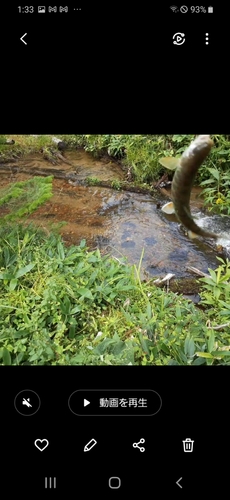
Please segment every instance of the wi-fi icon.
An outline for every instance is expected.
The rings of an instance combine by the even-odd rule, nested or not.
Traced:
[[[174,12],[176,12],[178,8],[177,6],[170,6],[170,9]]]

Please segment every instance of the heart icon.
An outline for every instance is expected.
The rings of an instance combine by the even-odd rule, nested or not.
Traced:
[[[50,442],[46,439],[36,439],[34,443],[35,445],[39,450],[39,451],[43,451],[48,447],[49,443]]]

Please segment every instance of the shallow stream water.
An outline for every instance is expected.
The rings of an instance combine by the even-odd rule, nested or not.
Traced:
[[[130,264],[139,264],[144,249],[141,272],[150,276],[164,276],[168,273],[172,273],[177,277],[187,277],[192,275],[187,267],[194,267],[206,273],[209,267],[213,269],[219,264],[215,256],[219,255],[214,241],[190,240],[174,216],[164,214],[159,207],[168,201],[157,192],[155,197],[147,195],[125,191],[117,191],[113,189],[96,186],[87,186],[74,185],[74,181],[69,181],[65,179],[53,179],[53,197],[36,211],[28,218],[38,225],[52,231],[52,225],[62,221],[67,222],[61,229],[61,233],[66,244],[78,244],[82,239],[86,239],[87,245],[91,248],[99,247],[102,252],[108,252],[119,259],[124,255]],[[83,150],[74,150],[64,152],[65,157],[72,165],[62,162],[57,165],[52,165],[39,154],[29,155],[1,169],[1,187],[5,186],[9,183],[30,178],[32,174],[26,174],[25,169],[32,169],[35,176],[39,170],[45,169],[52,174],[52,170],[60,169],[66,173],[75,172],[76,179],[81,180],[87,177],[96,177],[102,180],[123,180],[125,175],[120,166],[107,159],[97,160]],[[191,211],[197,218],[196,223],[214,231],[226,233],[225,239],[221,241],[226,257],[230,252],[230,217],[204,216],[200,195],[200,189],[194,187],[191,198]],[[17,173],[15,167],[23,168],[24,173]],[[0,217],[4,209],[0,207]]]

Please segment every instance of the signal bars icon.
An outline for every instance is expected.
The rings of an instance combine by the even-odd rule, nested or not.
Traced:
[[[170,8],[173,12],[177,12],[178,11],[178,7],[176,6],[170,6]]]

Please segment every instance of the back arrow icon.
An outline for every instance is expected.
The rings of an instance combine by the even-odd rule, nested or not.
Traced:
[[[24,38],[27,34],[26,32],[20,39],[23,43],[27,45],[27,43],[24,39]]]
[[[181,484],[179,484],[182,479],[182,478],[183,477],[179,478],[176,482],[177,485],[182,489],[182,488]]]

